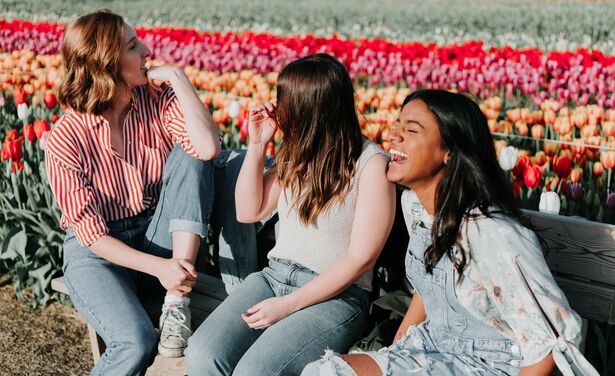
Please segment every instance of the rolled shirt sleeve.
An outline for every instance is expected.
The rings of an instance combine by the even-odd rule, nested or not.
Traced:
[[[185,126],[185,121],[183,113],[179,105],[179,102],[172,88],[168,87],[161,95],[159,100],[162,107],[161,108],[163,125],[166,132],[171,138],[173,142],[178,144],[190,155],[196,158],[200,158],[189,139]]]

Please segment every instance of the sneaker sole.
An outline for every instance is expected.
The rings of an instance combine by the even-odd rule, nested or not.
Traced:
[[[158,347],[158,351],[161,356],[168,358],[176,358],[183,357],[185,348],[173,349],[166,348],[159,344]]]

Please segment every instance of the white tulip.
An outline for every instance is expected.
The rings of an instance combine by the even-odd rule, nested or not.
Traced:
[[[40,149],[44,151],[46,148],[46,146],[50,132],[51,131],[44,131],[41,136],[38,142],[38,145]]]
[[[27,119],[28,111],[28,105],[25,103],[21,103],[23,104],[19,104],[17,108],[17,113],[18,117],[20,120],[24,121]]]
[[[539,211],[541,212],[555,214],[559,214],[561,204],[559,196],[556,192],[542,192],[540,198],[539,207]]]
[[[241,109],[240,104],[238,100],[235,100],[231,102],[228,110],[229,116],[234,119],[239,115]]]
[[[511,146],[508,146],[501,149],[499,157],[499,163],[501,167],[504,171],[508,171],[514,168],[516,164],[518,157],[518,153],[517,149]]]

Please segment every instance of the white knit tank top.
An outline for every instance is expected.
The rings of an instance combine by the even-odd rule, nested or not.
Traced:
[[[362,152],[357,162],[355,174],[351,181],[349,189],[342,201],[338,201],[325,212],[321,212],[313,223],[307,226],[303,225],[300,221],[296,210],[291,204],[291,188],[284,189],[280,194],[277,207],[279,218],[279,233],[275,247],[268,253],[268,258],[286,259],[301,265],[320,274],[346,255],[349,250],[350,240],[355,208],[358,196],[360,176],[368,160],[375,155],[380,154],[386,155],[383,150],[370,141],[366,139],[363,144]],[[370,292],[372,285],[372,269],[358,279],[354,284]]]

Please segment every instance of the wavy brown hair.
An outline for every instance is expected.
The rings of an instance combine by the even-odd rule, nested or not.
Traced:
[[[277,157],[278,177],[281,187],[290,189],[292,193],[292,205],[296,207],[301,222],[305,225],[313,223],[318,215],[336,202],[341,202],[350,187],[358,159],[362,150],[362,137],[355,107],[353,84],[344,66],[334,58],[325,54],[315,54],[293,61],[284,68],[279,76],[277,90],[277,119],[284,136]]]
[[[104,8],[92,13],[81,16],[69,25],[63,36],[62,47],[63,64],[65,75],[59,90],[60,102],[78,112],[99,115],[111,107],[113,99],[121,87],[126,84],[121,75],[120,58],[122,47],[124,22],[123,18],[108,9]]]

